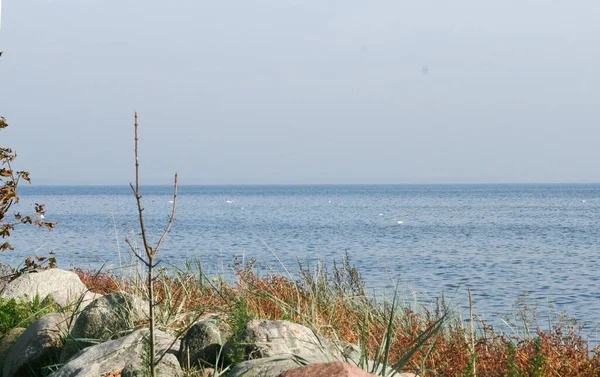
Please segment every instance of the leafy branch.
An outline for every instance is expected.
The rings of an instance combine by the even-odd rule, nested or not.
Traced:
[[[0,146],[0,237],[4,240],[0,244],[0,253],[9,250],[14,250],[13,246],[9,242],[5,240],[11,237],[12,233],[19,224],[29,224],[50,230],[56,226],[55,222],[43,221],[46,213],[44,204],[35,203],[34,210],[36,216],[23,215],[18,212],[14,213],[12,220],[8,219],[9,213],[13,205],[19,204],[18,188],[21,180],[31,183],[29,172],[25,171],[18,171],[13,169],[12,162],[17,158],[17,154],[10,148]],[[4,117],[0,117],[0,130],[7,128],[8,124]]]

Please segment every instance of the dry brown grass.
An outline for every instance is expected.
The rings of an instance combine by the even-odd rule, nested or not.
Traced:
[[[106,272],[84,270],[76,267],[73,272],[77,273],[81,280],[91,292],[105,295],[113,292],[127,290],[129,283],[126,279],[120,278],[113,274]]]

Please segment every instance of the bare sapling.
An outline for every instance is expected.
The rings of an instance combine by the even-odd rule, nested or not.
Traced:
[[[138,116],[136,111],[134,125],[134,137],[135,145],[134,149],[135,155],[135,184],[129,183],[136,199],[143,246],[145,254],[139,252],[132,244],[128,242],[134,254],[142,263],[146,267],[147,273],[147,279],[146,283],[149,302],[149,330],[150,334],[149,345],[149,362],[150,376],[155,377],[156,372],[155,329],[155,308],[156,306],[154,288],[154,268],[157,266],[156,257],[162,245],[167,234],[168,234],[175,219],[176,211],[178,184],[178,176],[175,172],[174,179],[174,187],[171,213],[166,227],[158,241],[154,247],[149,243],[145,226],[143,213],[142,198],[140,187],[139,155],[138,153]]]

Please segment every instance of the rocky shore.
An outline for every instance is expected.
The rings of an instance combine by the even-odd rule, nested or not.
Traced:
[[[43,302],[56,304],[57,311],[41,317],[28,327],[11,329],[0,341],[1,377],[21,377],[30,375],[58,377],[127,377],[148,375],[148,303],[141,298],[125,292],[116,292],[106,295],[91,293],[76,273],[58,269],[49,269],[33,273],[24,274],[11,281],[5,277],[0,284],[0,298],[31,301],[36,297]],[[321,376],[372,376],[357,366],[363,363],[358,345],[319,337],[309,328],[289,321],[252,319],[243,324],[243,331],[233,332],[224,313],[207,313],[198,317],[184,333],[176,334],[165,329],[156,331],[156,344],[160,361],[157,368],[159,376],[225,376],[229,377],[254,376],[274,377]],[[411,373],[397,373],[398,376],[415,376]],[[8,276],[6,268],[1,276]]]

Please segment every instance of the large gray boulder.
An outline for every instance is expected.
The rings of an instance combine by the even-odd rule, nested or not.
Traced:
[[[56,371],[52,373],[49,377],[94,377],[103,376],[112,371],[122,371],[127,367],[126,373],[133,374],[144,371],[144,362],[147,358],[149,329],[140,329],[120,338],[95,345],[84,349],[76,354]],[[182,372],[177,362],[178,344],[173,337],[157,329],[155,333],[156,341],[156,350],[160,354],[165,352],[173,356],[167,356],[162,360],[169,365],[165,367],[158,365],[159,376],[177,376]]]
[[[302,325],[287,321],[279,320],[252,320],[247,323],[245,331],[241,339],[236,340],[240,343],[245,345],[245,353],[247,359],[264,358],[279,355],[294,355],[315,360],[328,361],[343,359],[342,352],[339,347],[327,340],[319,337],[310,329]]]
[[[199,367],[203,368],[208,367],[214,367],[222,363],[225,356],[222,350],[224,345],[231,334],[230,326],[218,315],[210,314],[200,318],[195,324],[190,327],[181,341],[179,360],[180,364],[183,368]]]
[[[62,345],[62,340],[68,332],[69,314],[63,313],[51,313],[39,319],[23,332],[12,346],[4,362],[2,377],[17,377],[28,375],[30,370],[36,371],[45,366],[55,364],[58,360],[60,349]]]
[[[67,340],[60,357],[60,362],[65,362],[78,351],[82,349],[93,345],[99,342],[118,338],[136,328],[138,324],[147,320],[148,314],[148,303],[130,294],[116,292],[111,294],[101,297],[93,301],[88,305],[79,313]]]
[[[85,293],[87,289],[76,273],[59,269],[50,269],[41,271],[23,274],[6,285],[0,294],[0,296],[9,299],[26,299],[33,301],[37,294],[41,300],[43,300],[49,295],[53,295],[57,304],[63,307],[67,306],[74,302]]]
[[[239,377],[244,376],[253,377],[275,377],[283,372],[303,365],[315,363],[325,363],[338,360],[347,361],[359,360],[360,351],[356,345],[342,342],[335,342],[318,336],[309,328],[292,322],[279,320],[251,320],[247,324],[242,335],[230,341],[225,348],[231,351],[235,347],[243,347],[245,361],[236,364],[229,373],[227,377]]]

